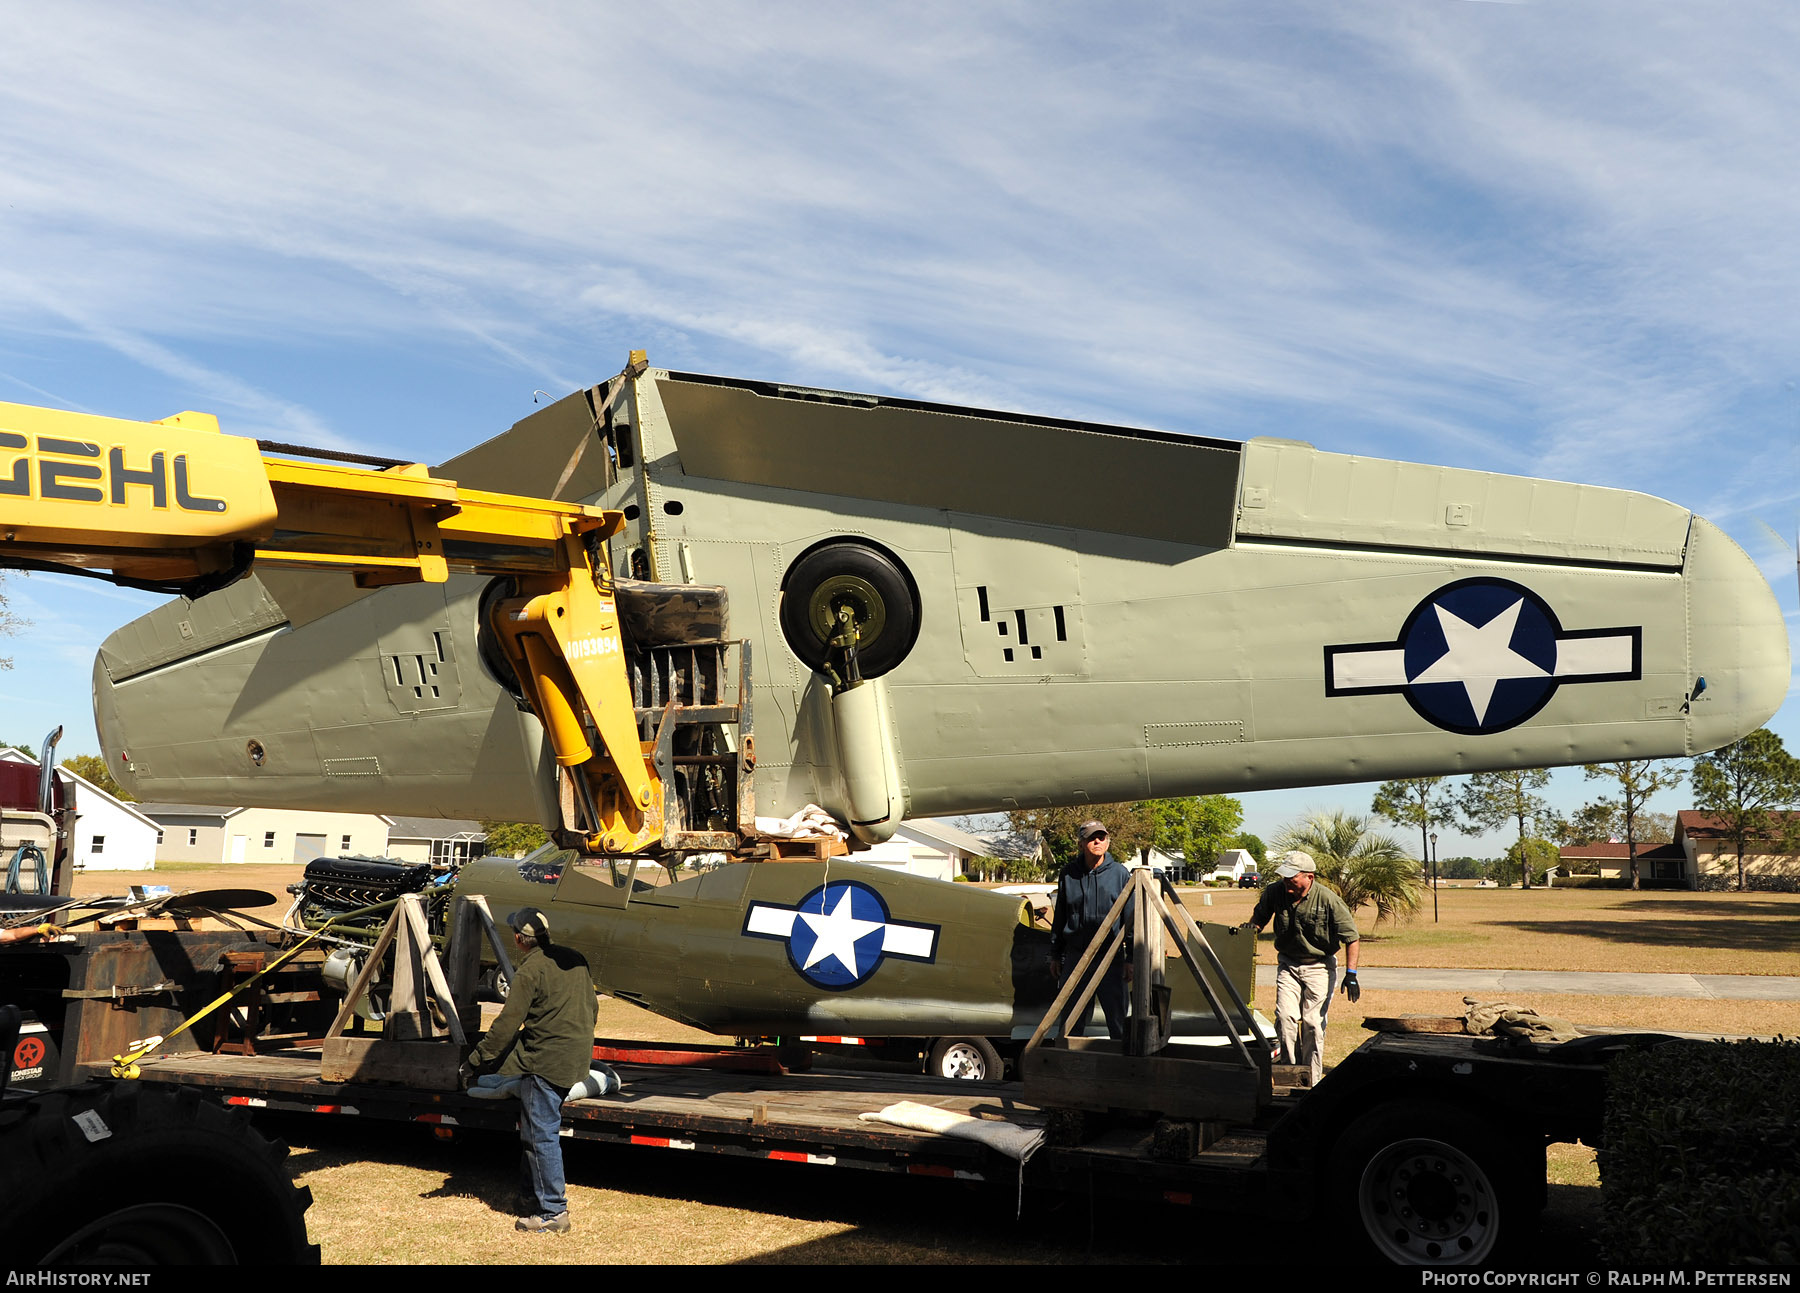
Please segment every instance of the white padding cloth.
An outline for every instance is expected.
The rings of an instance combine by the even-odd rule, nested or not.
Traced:
[[[967,1114],[904,1100],[873,1113],[866,1112],[859,1115],[860,1120],[885,1123],[907,1128],[976,1141],[1021,1163],[1027,1161],[1045,1142],[1045,1131],[1040,1128],[1028,1128],[1008,1122],[980,1119]]]
[[[833,817],[818,805],[809,804],[790,818],[756,817],[756,828],[760,834],[785,838],[825,836],[835,838],[845,838],[844,830]]]

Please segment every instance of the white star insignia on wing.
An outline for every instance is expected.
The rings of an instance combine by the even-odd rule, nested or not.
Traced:
[[[886,928],[882,922],[864,920],[853,916],[852,899],[853,891],[847,888],[842,890],[838,902],[829,915],[817,914],[801,911],[795,914],[814,932],[815,940],[803,968],[810,968],[829,957],[834,957],[853,978],[858,972],[855,953],[855,942],[871,933]]]
[[[1414,683],[1462,682],[1478,724],[1483,722],[1497,682],[1502,679],[1544,677],[1551,673],[1513,650],[1510,644],[1523,602],[1522,598],[1481,627],[1473,626],[1440,605],[1434,607],[1447,644],[1446,652],[1410,681]]]

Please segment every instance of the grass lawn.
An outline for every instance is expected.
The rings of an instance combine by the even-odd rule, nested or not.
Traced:
[[[161,863],[153,871],[103,871],[84,869],[76,873],[72,888],[73,895],[85,897],[122,894],[133,885],[163,885],[182,891],[222,889],[260,889],[270,894],[274,901],[261,907],[245,907],[241,909],[266,920],[278,920],[293,900],[285,888],[302,880],[304,864],[192,863]]]
[[[1429,893],[1422,913],[1405,921],[1374,923],[1372,907],[1357,912],[1364,964],[1374,966],[1800,976],[1800,894],[1742,894],[1584,889],[1440,889],[1438,918],[1434,923]],[[1249,919],[1257,895],[1251,890],[1190,891],[1183,900],[1196,917],[1229,925]],[[1259,962],[1274,964],[1273,948],[1266,933],[1259,947]]]

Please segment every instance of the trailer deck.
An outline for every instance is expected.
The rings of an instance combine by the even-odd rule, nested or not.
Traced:
[[[1045,1127],[1046,1114],[1021,1100],[1018,1083],[978,1083],[885,1073],[746,1071],[741,1067],[707,1067],[691,1063],[614,1063],[625,1085],[614,1095],[565,1103],[563,1135],[575,1139],[1016,1186],[1022,1177],[1020,1164],[974,1141],[865,1120],[862,1116],[903,1100],[1032,1129]],[[510,1134],[516,1129],[517,1103],[399,1086],[323,1082],[317,1049],[305,1048],[258,1055],[183,1053],[145,1062],[139,1082],[198,1088],[229,1105],[326,1116],[356,1116]],[[1052,1190],[1097,1189],[1180,1205],[1206,1201],[1225,1183],[1240,1197],[1248,1182],[1275,1189],[1291,1183],[1266,1169],[1264,1132],[1238,1127],[1186,1162],[1162,1162],[1152,1157],[1153,1128],[1120,1125],[1078,1146],[1047,1144],[1023,1167],[1023,1184]],[[105,1077],[110,1066],[91,1062],[78,1066],[81,1076]],[[596,1050],[615,1053],[620,1044],[602,1042]]]

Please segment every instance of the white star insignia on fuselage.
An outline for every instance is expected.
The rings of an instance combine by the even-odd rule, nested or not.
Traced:
[[[869,934],[886,928],[886,923],[855,918],[852,909],[853,894],[848,888],[841,890],[836,904],[830,913],[817,915],[801,910],[796,913],[797,918],[807,924],[815,936],[815,942],[802,967],[809,969],[829,957],[834,957],[852,977],[858,973],[855,944]]]
[[[1551,673],[1513,650],[1511,643],[1523,601],[1519,600],[1481,627],[1475,627],[1440,605],[1433,607],[1446,641],[1445,653],[1409,681],[1414,684],[1460,682],[1464,687],[1478,724],[1483,722],[1497,682],[1503,679],[1545,677]]]
[[[1642,626],[1566,630],[1545,599],[1525,585],[1491,575],[1445,584],[1417,602],[1394,640],[1325,645],[1324,679],[1327,698],[1398,694],[1425,720],[1446,731],[1476,736],[1507,730],[1533,718],[1565,684],[1630,681],[1642,678]]]
[[[742,932],[747,937],[777,940],[786,945],[788,963],[807,981],[825,990],[841,990],[865,982],[887,958],[934,963],[940,926],[892,919],[880,891],[864,881],[832,881],[808,893],[795,907],[759,901],[749,903]]]

